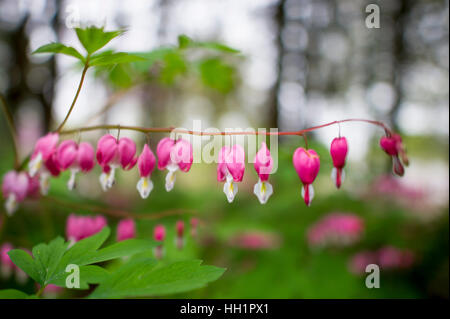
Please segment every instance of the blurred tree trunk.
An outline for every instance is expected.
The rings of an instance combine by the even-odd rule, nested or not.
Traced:
[[[267,125],[271,128],[277,128],[279,123],[278,122],[278,114],[279,110],[278,103],[278,96],[280,88],[281,83],[282,69],[282,61],[284,49],[283,50],[282,35],[282,31],[284,27],[285,23],[284,7],[286,0],[280,0],[277,4],[274,11],[274,22],[276,38],[277,58],[276,62],[277,64],[277,77],[275,85],[272,90],[271,95],[270,102],[270,107],[268,115]]]
[[[393,73],[393,84],[396,94],[396,98],[392,108],[389,113],[389,120],[392,127],[395,131],[398,131],[398,114],[404,97],[403,82],[402,84],[404,66],[407,61],[407,53],[405,49],[405,41],[404,37],[407,26],[407,19],[411,8],[408,0],[401,0],[398,10],[393,17],[394,24],[393,62],[394,60]]]

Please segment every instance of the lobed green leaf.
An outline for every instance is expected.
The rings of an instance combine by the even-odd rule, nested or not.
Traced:
[[[77,58],[78,59],[84,63],[85,59],[84,58],[75,48],[67,46],[63,44],[59,43],[52,43],[41,46],[31,54],[44,53],[60,53]]]
[[[124,33],[124,31],[120,30],[105,32],[103,28],[91,27],[85,28],[75,28],[79,40],[88,53],[91,54],[97,51],[103,47],[113,39],[118,36]]]

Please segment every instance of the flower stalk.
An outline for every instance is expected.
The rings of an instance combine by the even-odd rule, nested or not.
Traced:
[[[347,119],[334,121],[304,129],[297,131],[275,132],[257,131],[219,132],[209,132],[180,129],[173,127],[149,128],[138,126],[116,125],[112,124],[89,126],[66,130],[59,131],[60,135],[65,135],[88,131],[103,130],[130,130],[145,133],[174,133],[204,136],[231,135],[262,135],[271,136],[275,135],[280,136],[288,136],[292,135],[304,137],[306,133],[326,127],[346,122],[363,122],[378,126],[384,129],[387,133],[392,134],[392,132],[384,123],[377,121],[365,119],[351,118],[353,119]]]

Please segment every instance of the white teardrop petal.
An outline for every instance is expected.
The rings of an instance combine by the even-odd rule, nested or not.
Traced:
[[[169,170],[168,174],[166,176],[166,180],[165,187],[167,192],[171,191],[173,189],[176,179],[175,171],[173,171]]]
[[[147,177],[141,177],[137,184],[137,189],[139,192],[142,198],[144,199],[148,197],[153,188],[153,184],[151,180]]]
[[[8,216],[12,216],[13,214],[17,209],[18,203],[16,200],[16,196],[13,194],[9,194],[9,195],[5,203],[5,208]]]
[[[44,172],[40,174],[40,191],[43,196],[47,195],[50,187],[50,175],[46,172]]]
[[[267,182],[263,182],[260,180],[255,184],[254,189],[254,193],[258,198],[261,204],[265,204],[273,193],[273,188],[271,184]]]
[[[71,172],[71,174],[67,184],[67,186],[69,190],[73,190],[75,187],[76,175],[78,171],[78,169],[72,169]]]
[[[102,190],[106,192],[108,189],[108,180],[109,174],[104,172],[100,175],[99,179],[102,189]]]
[[[36,174],[40,169],[42,165],[42,154],[39,152],[35,158],[31,160],[30,161],[28,165],[29,169],[29,173],[30,177],[34,177]]]
[[[223,190],[226,195],[227,199],[229,203],[233,202],[234,198],[238,191],[238,186],[236,183],[227,181],[224,185],[224,186]]]

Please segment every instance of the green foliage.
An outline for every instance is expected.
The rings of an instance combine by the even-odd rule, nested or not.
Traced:
[[[128,63],[145,60],[139,55],[122,52],[114,52],[109,50],[92,56],[89,61],[89,66],[102,66],[118,64],[124,63]]]
[[[231,91],[234,86],[234,82],[235,72],[234,68],[217,58],[212,58],[201,61],[199,65],[199,69],[201,76],[202,81],[205,85],[215,89],[223,93],[227,93]]]
[[[110,232],[109,228],[105,227],[102,231],[90,237],[79,241],[69,248],[69,244],[59,237],[46,244],[42,243],[35,246],[32,250],[32,256],[23,250],[15,249],[8,252],[12,261],[42,287],[51,284],[62,287],[66,287],[66,265],[73,264],[79,266],[80,282],[80,289],[89,289],[89,284],[99,284],[98,288],[91,294],[90,298],[110,298],[163,295],[182,292],[202,287],[208,283],[217,279],[223,274],[224,269],[212,266],[201,266],[201,261],[193,260],[177,262],[166,265],[157,262],[148,251],[155,246],[155,241],[132,239],[118,242],[104,248],[100,248],[108,237]],[[94,264],[132,255],[137,255],[113,271],[109,271],[102,267]],[[0,290],[0,298],[28,298],[28,294],[16,290]]]
[[[76,58],[84,64],[88,63],[88,65],[97,67],[102,66],[113,66],[118,64],[135,62],[138,61],[145,60],[145,58],[134,54],[123,52],[116,52],[113,50],[108,50],[95,54],[99,50],[116,37],[123,34],[123,30],[112,31],[108,32],[104,31],[103,28],[90,27],[86,28],[77,28],[76,33],[79,40],[85,49],[87,53],[85,57],[74,48],[60,43],[51,43],[42,46],[32,53],[62,53]]]
[[[48,244],[41,243],[33,248],[31,257],[26,251],[18,249],[11,250],[8,254],[13,262],[34,280],[41,285],[55,284],[56,285],[65,285],[63,279],[67,276],[66,269],[67,265],[72,264],[83,266],[127,256],[150,249],[155,243],[145,240],[132,239],[116,243],[105,248],[99,249],[108,237],[110,232],[109,228],[105,227],[102,231],[90,237],[81,240],[68,249],[68,243],[59,237],[53,240]],[[93,268],[87,268],[89,271]]]
[[[5,290],[0,290],[0,299],[26,299],[30,297],[25,293],[19,290],[13,289],[3,289]]]
[[[76,33],[80,42],[86,50],[89,55],[97,51],[103,47],[108,43],[114,38],[124,33],[123,29],[114,31],[106,32],[101,28],[91,27],[86,28],[76,28]]]
[[[225,269],[212,266],[202,266],[200,260],[193,260],[176,262],[165,265],[159,265],[153,258],[146,256],[136,256],[117,270],[105,280],[101,282],[99,286],[90,296],[90,298],[116,298],[125,297],[158,296],[183,292],[198,288],[203,287],[208,283],[217,279],[224,273]]]
[[[85,59],[75,48],[67,46],[63,44],[59,43],[51,43],[49,44],[43,45],[33,52],[33,54],[40,53],[60,53],[74,57],[78,59],[84,63]]]
[[[178,38],[178,45],[180,49],[193,48],[203,48],[210,49],[223,52],[226,53],[240,53],[240,51],[215,41],[209,41],[205,42],[195,41],[187,36],[185,35],[180,35]]]

